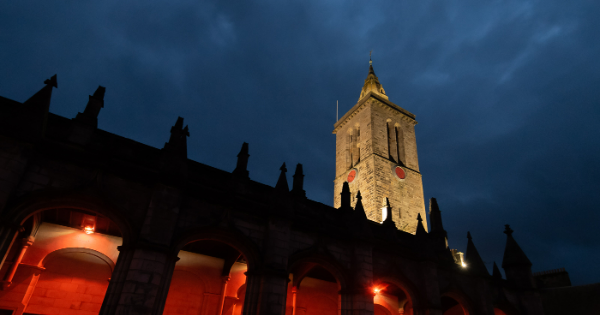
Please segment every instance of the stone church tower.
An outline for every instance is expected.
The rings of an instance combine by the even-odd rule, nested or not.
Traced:
[[[358,101],[340,120],[335,123],[333,132],[336,136],[336,177],[334,181],[334,207],[341,207],[341,194],[343,182],[348,182],[352,196],[352,205],[356,204],[356,194],[360,191],[364,208],[369,219],[376,222],[382,222],[387,214],[384,208],[387,197],[392,208],[392,218],[398,229],[412,233],[416,231],[418,214],[425,218],[425,211],[421,173],[419,171],[416,142],[414,127],[417,123],[413,114],[389,101],[388,97],[374,72],[371,60],[370,68]],[[425,219],[422,223],[427,231],[427,223]]]

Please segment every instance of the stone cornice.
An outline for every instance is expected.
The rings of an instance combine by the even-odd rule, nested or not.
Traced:
[[[362,110],[367,101],[372,98],[376,100],[375,104],[376,103],[389,110],[399,112],[403,114],[402,118],[416,125],[415,115],[395,104],[381,97],[375,93],[370,92],[364,97],[355,105],[339,120],[334,124],[333,134],[336,134],[340,128],[342,128],[348,121]]]

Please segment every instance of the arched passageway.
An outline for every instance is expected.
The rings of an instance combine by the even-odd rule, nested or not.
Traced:
[[[290,281],[288,285],[288,290],[286,306],[286,315],[338,315],[341,301],[340,290],[341,286],[337,278],[327,269],[323,266],[316,263],[298,263],[290,275]]]
[[[245,294],[246,272],[248,268],[245,256],[239,251],[226,243],[214,240],[201,240],[186,244],[178,254],[179,259],[175,266],[163,314],[167,315],[184,314],[202,314],[241,315]]]
[[[412,299],[406,290],[397,285],[390,282],[384,282],[378,282],[373,286],[374,302],[375,306],[374,311],[375,315],[399,314],[406,315],[413,315],[413,303]]]
[[[73,315],[99,313],[119,254],[118,248],[123,242],[121,230],[117,224],[102,214],[90,210],[62,207],[35,211],[25,217],[8,250],[0,274],[4,290],[0,291],[0,309],[11,309],[14,315],[29,314],[62,314],[67,312]]]

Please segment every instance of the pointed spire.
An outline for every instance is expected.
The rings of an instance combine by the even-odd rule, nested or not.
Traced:
[[[437,232],[444,231],[441,214],[436,198],[431,198],[429,204],[429,212],[431,227],[431,232]]]
[[[105,87],[99,86],[92,96],[90,94],[88,102],[85,108],[83,113],[78,113],[75,119],[80,122],[97,128],[97,118],[102,107],[104,107],[104,96],[106,91]]]
[[[389,199],[386,197],[385,196],[383,203],[383,208],[385,209],[386,217],[383,221],[382,223],[385,225],[390,225],[394,227],[395,228],[396,226],[393,220],[392,213],[392,208],[390,204]]]
[[[507,241],[504,254],[502,265],[504,269],[511,266],[517,266],[521,265],[530,267],[532,264],[523,251],[514,239],[512,235],[513,231],[508,224],[505,225],[505,229],[504,233],[507,234]]]
[[[44,81],[45,86],[23,103],[25,105],[33,105],[47,111],[49,107],[52,91],[52,87],[57,88],[57,76],[56,74],[50,78]]]
[[[502,267],[505,271],[507,281],[516,287],[528,289],[535,288],[535,281],[532,274],[531,269],[532,264],[531,263],[523,251],[514,239],[512,235],[513,231],[507,224],[504,233],[507,234],[507,241],[503,258]]]
[[[164,149],[182,157],[187,158],[187,138],[189,134],[188,126],[183,127],[183,117],[178,117],[174,126],[171,128],[170,133],[171,133],[169,141],[165,144]]]
[[[370,92],[379,96],[387,100],[388,98],[374,71],[371,58],[369,64],[370,64],[368,76],[365,80],[359,99],[359,101],[362,99]]]
[[[472,240],[470,232],[467,232],[468,241],[465,259],[467,264],[467,267],[472,274],[484,276],[489,276],[489,273],[486,267],[484,262],[480,256]]]
[[[500,280],[502,279],[502,275],[495,261],[493,264],[493,273],[492,275],[495,280]]]
[[[285,163],[285,161],[280,168],[280,175],[279,177],[276,185],[275,188],[281,190],[288,192],[289,192],[289,188],[286,176],[287,169]]]
[[[237,163],[236,167],[233,172],[234,175],[245,178],[249,178],[249,171],[247,170],[247,166],[249,158],[249,152],[248,143],[244,142],[240,151],[237,156]]]
[[[351,194],[348,182],[344,182],[343,185],[341,194],[341,204],[340,208],[343,209],[351,209]]]
[[[427,233],[425,230],[422,222],[423,220],[420,214],[421,213],[418,213],[417,220],[418,222],[415,235],[419,236],[423,236],[428,234]]]
[[[293,176],[293,184],[292,193],[293,193],[299,196],[303,197],[307,196],[303,188],[303,179],[304,177],[302,164],[298,163],[296,167],[295,173]]]
[[[362,203],[362,197],[360,191],[358,191],[356,197],[357,201],[355,206],[354,209],[359,216],[362,217],[367,218],[366,211],[365,213],[364,207]]]

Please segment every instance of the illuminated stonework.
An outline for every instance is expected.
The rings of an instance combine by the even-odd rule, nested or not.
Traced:
[[[389,101],[371,65],[368,76],[361,91],[359,102],[335,124],[333,133],[336,134],[336,177],[334,181],[334,207],[340,207],[341,203],[340,193],[345,180],[349,182],[354,207],[356,192],[361,191],[363,205],[369,219],[376,222],[383,222],[383,217],[381,209],[384,198],[389,198],[392,209],[392,218],[398,229],[412,233],[416,231],[418,214],[425,218],[425,208],[421,175],[419,171],[416,142],[414,127],[417,123],[413,114]],[[423,221],[426,231],[428,225]]]

